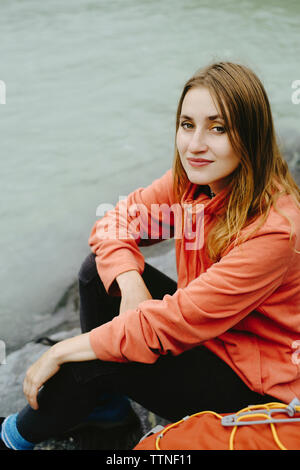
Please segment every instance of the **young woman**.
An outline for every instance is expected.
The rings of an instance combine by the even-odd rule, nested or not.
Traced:
[[[125,423],[131,412],[120,396],[129,397],[160,416],[172,421],[202,410],[232,412],[246,405],[278,400],[288,402],[296,396],[300,397],[300,369],[294,349],[300,337],[300,192],[279,150],[275,135],[269,102],[263,86],[255,74],[246,67],[232,63],[215,63],[198,72],[186,83],[179,101],[176,123],[176,147],[173,167],[147,187],[137,189],[94,225],[89,241],[92,253],[84,262],[79,273],[82,334],[54,345],[27,371],[23,389],[29,403],[22,411],[6,418],[2,426],[3,447],[30,449],[35,443],[57,435],[85,421],[97,406],[103,404],[96,421],[98,426],[107,418]],[[144,262],[139,246],[156,243],[165,238],[166,227],[170,229],[169,237],[175,237],[178,284]]]

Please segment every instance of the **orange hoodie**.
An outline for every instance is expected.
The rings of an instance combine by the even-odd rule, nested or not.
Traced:
[[[94,224],[88,243],[96,256],[98,272],[107,291],[112,295],[120,295],[115,278],[123,272],[134,269],[142,275],[144,268],[144,258],[138,246],[156,243],[165,238],[164,231],[171,227],[169,236],[175,238],[178,285],[174,295],[165,295],[162,300],[151,299],[140,303],[135,310],[130,310],[90,332],[90,343],[98,358],[105,361],[154,363],[159,356],[171,352],[174,356],[198,345],[203,344],[230,365],[250,389],[262,394],[268,394],[286,402],[300,395],[300,256],[295,250],[300,251],[300,210],[289,195],[282,195],[276,205],[293,221],[295,233],[290,243],[290,223],[272,208],[266,221],[260,229],[240,246],[229,245],[219,261],[213,264],[206,256],[204,242],[229,192],[226,188],[212,199],[204,192],[197,194],[199,186],[190,184],[181,201],[181,207],[195,208],[190,231],[182,229],[180,217],[170,215],[169,207],[178,209],[173,196],[172,169],[145,188],[140,188],[130,194],[126,201],[121,201],[100,220]],[[243,229],[252,231],[255,224]],[[163,209],[159,212],[155,210],[158,204]],[[194,232],[199,234],[193,238]]]

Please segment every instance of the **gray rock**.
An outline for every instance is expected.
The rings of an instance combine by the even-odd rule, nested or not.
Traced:
[[[6,416],[22,409],[27,403],[22,390],[23,383],[26,372],[30,365],[36,361],[50,345],[46,339],[40,340],[43,338],[48,338],[53,341],[59,341],[80,334],[79,317],[79,303],[78,286],[77,281],[74,281],[57,304],[51,316],[41,320],[41,324],[38,329],[33,329],[33,336],[32,340],[19,349],[8,354],[0,368],[0,391],[1,395],[0,408],[0,416]],[[163,269],[166,274],[176,279],[175,255],[174,250],[173,243],[168,241],[163,241],[155,251],[155,256],[151,256],[154,251],[154,247],[142,248],[148,262],[159,269]],[[140,418],[142,427],[143,435],[158,424],[167,424],[167,421],[145,409],[137,403],[132,402],[132,406]],[[36,446],[35,450],[72,450],[76,449],[74,441],[71,437],[64,439],[51,439]]]
[[[22,348],[8,355],[6,359],[6,364],[3,364],[0,369],[0,387],[1,393],[0,416],[6,416],[22,409],[27,403],[22,390],[22,386],[26,371],[34,361],[38,359],[43,352],[50,347],[42,343],[37,343],[33,341],[28,343]],[[141,424],[142,434],[137,434],[138,437],[132,441],[134,446],[142,436],[158,424],[166,425],[167,421],[151,412],[150,412],[137,403],[131,401],[132,407],[140,418]],[[74,440],[71,436],[64,439],[53,438],[35,445],[35,450],[76,450],[76,445]],[[61,331],[48,337],[54,341],[58,341],[80,334],[80,328],[75,328],[68,331]],[[127,436],[124,436],[125,441]]]

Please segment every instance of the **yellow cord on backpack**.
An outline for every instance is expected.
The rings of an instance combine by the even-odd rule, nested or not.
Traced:
[[[162,430],[156,438],[155,443],[156,450],[161,450],[159,444],[160,440],[167,431],[183,422],[188,418],[189,419],[193,417],[208,413],[214,415],[220,419],[222,418],[222,416],[215,412],[211,411],[201,411],[203,412],[199,412],[182,419],[177,422],[173,423],[174,424],[169,425]]]
[[[215,416],[219,419],[222,419],[222,415],[212,411],[203,411],[194,414],[190,416],[184,418],[177,422],[167,426],[162,430],[156,438],[155,443],[156,450],[161,450],[160,445],[160,441],[167,431],[177,426],[186,420],[204,414],[211,414]],[[255,405],[249,406],[241,410],[236,413],[237,417],[236,421],[241,421],[242,419],[247,417],[247,415],[237,416],[240,414],[248,411],[252,411],[257,409],[261,410],[262,408],[268,411],[275,409],[279,406],[286,409],[288,405],[281,403],[274,402],[261,405]],[[279,439],[274,423],[270,421],[270,425],[273,438],[280,450],[287,450]],[[229,440],[229,450],[234,450],[234,441],[235,435],[237,431],[238,425],[235,425],[232,430]],[[269,415],[262,412],[252,413],[251,416],[252,418],[261,417],[271,419]],[[300,406],[295,406],[295,411],[300,413]]]
[[[263,405],[253,405],[245,408],[236,413],[236,416],[246,411],[250,411],[252,410],[264,408],[268,410],[274,409],[278,407],[285,408],[289,406],[282,403],[275,402],[271,402]],[[289,450],[280,442],[274,423],[269,423],[270,425],[273,438],[280,450]],[[233,443],[234,437],[237,430],[237,426],[235,426],[232,431],[229,442],[229,449],[234,451]],[[270,419],[269,415],[261,413],[260,416],[264,416],[265,418]],[[295,410],[300,413],[300,407],[296,405]],[[246,416],[242,416],[236,419],[239,421],[241,420]],[[258,414],[252,414],[252,418],[258,416]]]
[[[278,437],[274,423],[270,423],[271,429],[273,436],[274,440],[278,446],[281,450],[287,450],[280,441]],[[238,426],[234,426],[234,427],[231,433],[229,441],[229,450],[234,450],[233,441],[234,441],[234,437],[236,433]],[[271,418],[266,414],[260,413],[255,413],[257,414],[252,414],[252,418],[255,417],[263,417],[269,419]],[[246,416],[242,416],[238,418],[237,417],[237,421],[243,420],[242,419]]]

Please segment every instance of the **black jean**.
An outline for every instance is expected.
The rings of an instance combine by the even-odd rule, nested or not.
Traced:
[[[168,355],[159,357],[155,364],[106,362],[98,360],[64,364],[60,369],[44,386],[38,394],[39,410],[33,410],[28,404],[18,415],[17,426],[22,436],[30,442],[39,442],[55,436],[82,422],[86,417],[99,403],[104,393],[119,393],[124,394],[154,413],[170,421],[176,421],[187,415],[203,410],[212,410],[218,412],[234,412],[247,405],[274,401],[273,397],[263,396],[249,389],[227,364],[202,345],[176,356]],[[96,269],[95,257],[92,253],[85,260],[79,272],[80,318],[82,331],[86,332],[112,319],[119,312],[120,298],[109,296],[106,291]],[[165,294],[173,294],[177,288],[176,282],[150,265],[146,263],[143,278],[153,298],[162,299]]]

